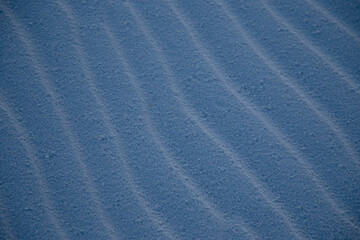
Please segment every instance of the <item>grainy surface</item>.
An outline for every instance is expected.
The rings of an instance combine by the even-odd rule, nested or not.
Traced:
[[[75,1],[16,1],[0,0],[0,239],[360,239],[360,2],[355,0],[306,0],[302,1],[268,0],[241,1],[237,0]]]

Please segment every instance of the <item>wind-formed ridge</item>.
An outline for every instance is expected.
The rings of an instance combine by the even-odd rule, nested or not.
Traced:
[[[139,14],[131,4],[127,2],[127,5],[130,9],[134,17],[138,23],[142,31],[155,50],[169,81],[169,85],[174,93],[176,99],[186,115],[191,119],[218,148],[224,151],[225,155],[229,157],[231,162],[250,182],[256,189],[266,203],[282,218],[284,222],[297,239],[305,239],[297,228],[281,205],[275,201],[275,198],[271,192],[264,187],[264,186],[250,170],[245,163],[236,153],[231,146],[228,145],[204,123],[196,112],[187,101],[178,87],[177,87],[174,75],[170,69],[166,60],[162,49],[145,25]]]
[[[360,121],[360,70],[356,69],[356,56],[360,54],[360,29],[356,24],[360,0],[349,0],[344,6],[340,0],[308,0],[288,4],[287,0],[257,0],[251,2],[228,0],[163,0],[152,2],[137,0],[103,1],[96,0],[82,1],[57,0],[48,2],[0,0],[0,151],[0,239],[38,238],[71,239],[257,239],[358,239],[360,235],[360,137]],[[49,148],[60,152],[55,158],[45,159]]]
[[[94,98],[96,103],[99,107],[99,111],[102,117],[104,123],[113,142],[117,156],[121,159],[124,174],[129,188],[141,206],[145,211],[152,223],[166,236],[170,239],[178,239],[178,238],[172,229],[160,218],[159,213],[157,213],[151,208],[151,204],[145,199],[145,195],[138,184],[136,183],[135,178],[132,173],[131,167],[129,165],[129,160],[124,152],[121,138],[114,125],[108,110],[95,84],[95,77],[90,68],[85,52],[82,47],[78,27],[78,22],[74,13],[69,5],[59,0],[57,3],[65,13],[69,21],[74,37],[75,44],[73,44],[79,58],[82,70],[85,76],[91,94]]]
[[[312,0],[305,0],[312,8],[319,12],[328,19],[328,21],[332,22],[333,23],[341,30],[356,41],[356,42],[360,43],[360,38],[358,34],[348,26],[347,27],[346,23],[332,15],[330,12],[323,7],[319,5],[319,4]]]
[[[103,206],[98,196],[97,190],[94,184],[94,182],[84,161],[85,157],[83,156],[79,142],[70,125],[67,119],[69,119],[66,115],[60,103],[59,98],[51,81],[44,67],[40,62],[36,54],[35,48],[21,23],[17,20],[15,16],[9,8],[1,4],[3,10],[10,20],[11,24],[13,25],[13,29],[23,44],[28,56],[27,56],[36,74],[39,78],[39,82],[44,89],[48,96],[50,96],[50,102],[57,116],[64,131],[64,133],[69,142],[69,146],[76,161],[80,168],[87,192],[88,192],[95,206],[95,211],[101,223],[108,231],[111,238],[116,240],[115,234],[111,233],[113,231],[111,225],[112,225],[105,215]]]
[[[273,61],[266,55],[265,50],[261,48],[259,44],[249,35],[245,29],[231,12],[225,4],[221,1],[215,0],[221,7],[224,12],[233,23],[241,36],[251,48],[258,57],[263,61],[266,66],[268,66],[283,83],[290,88],[299,96],[300,100],[304,102],[318,117],[322,121],[331,129],[347,151],[356,168],[360,170],[360,163],[358,159],[357,155],[352,147],[343,131],[329,115],[325,112],[325,108],[318,103],[304,92],[296,83],[294,79],[289,76],[285,75],[283,70]]]
[[[63,239],[69,239],[68,235],[63,228],[59,220],[59,217],[48,194],[50,191],[48,186],[41,166],[41,162],[37,155],[39,155],[35,149],[35,147],[31,141],[29,135],[28,131],[24,128],[20,122],[18,117],[9,105],[7,100],[4,95],[2,90],[0,90],[0,107],[5,114],[8,118],[12,126],[13,130],[15,130],[18,140],[24,148],[30,164],[32,171],[34,174],[37,182],[38,190],[40,194],[42,201],[44,205],[44,210],[49,220],[52,224],[57,234]],[[0,5],[1,9],[3,7]]]
[[[136,92],[138,97],[148,133],[151,135],[151,139],[156,145],[160,150],[162,154],[166,160],[169,166],[176,172],[177,176],[180,180],[190,191],[193,196],[196,196],[195,200],[196,199],[204,204],[204,205],[216,219],[222,223],[226,222],[225,221],[223,214],[219,212],[219,210],[215,209],[214,205],[208,201],[202,192],[198,188],[194,183],[190,176],[186,173],[184,169],[174,160],[174,156],[165,144],[161,139],[159,132],[155,128],[151,118],[145,106],[146,102],[142,89],[139,85],[139,81],[136,76],[136,74],[132,67],[129,64],[118,44],[114,36],[110,30],[108,25],[103,25],[104,28],[111,45],[115,52],[119,60],[122,64],[126,74],[132,86]]]
[[[266,128],[295,158],[301,165],[305,173],[313,182],[323,196],[325,201],[330,205],[341,219],[360,232],[360,228],[355,223],[353,217],[349,216],[346,212],[335,199],[329,191],[325,184],[314,171],[312,166],[305,157],[287,138],[284,134],[259,111],[247,100],[236,91],[235,90],[230,81],[224,81],[226,88],[255,116],[257,117]],[[219,0],[214,1],[221,7],[224,12],[233,23],[246,42],[256,54],[285,84],[295,91],[298,96],[323,120],[336,133],[340,132],[335,128],[335,123],[319,110],[318,104],[307,96],[290,78],[282,74],[281,68],[275,64],[265,53],[265,52],[247,32],[237,19],[233,15],[223,1]],[[228,76],[225,74],[221,74],[222,76]],[[191,34],[194,38],[195,34]],[[198,45],[199,41],[197,41]],[[211,64],[215,66],[217,65]]]
[[[175,158],[171,151],[162,140],[162,138],[160,134],[155,127],[153,123],[149,113],[146,107],[146,102],[143,91],[139,84],[139,81],[134,70],[130,65],[127,60],[117,40],[110,29],[109,25],[105,24],[104,23],[103,27],[109,40],[111,45],[115,52],[119,60],[122,64],[125,72],[128,77],[130,82],[134,89],[137,93],[138,97],[146,124],[147,131],[151,135],[154,142],[160,150],[165,159],[167,163],[174,171],[177,177],[186,187],[194,199],[200,202],[209,213],[216,219],[218,223],[222,225],[227,224],[243,226],[245,222],[241,219],[237,219],[238,223],[226,219],[224,213],[215,206],[204,192],[194,181],[179,164],[175,159]],[[260,239],[253,231],[249,229],[248,235],[253,239]]]
[[[359,94],[360,94],[360,86],[354,79],[354,77],[349,74],[345,71],[343,67],[339,66],[330,56],[325,53],[321,51],[320,47],[318,47],[308,39],[306,37],[304,33],[297,29],[288,21],[265,0],[259,0],[264,7],[277,22],[282,25],[286,27],[289,32],[296,36],[297,39],[305,46],[309,49],[316,55],[336,73],[348,86],[352,90]]]
[[[263,5],[268,12],[273,16],[276,21],[283,25],[288,29],[290,33],[294,34],[299,40],[301,42],[332,68],[336,73],[338,73],[353,90],[360,94],[360,86],[352,81],[351,77],[347,75],[344,70],[340,68],[332,61],[330,57],[323,53],[302,34],[287,22],[286,19],[279,15],[279,13],[273,8],[264,0],[260,0]],[[306,102],[307,104],[318,116],[335,134],[342,144],[346,150],[351,159],[357,168],[359,168],[359,160],[355,151],[344,132],[335,122],[328,117],[326,113],[321,113],[319,109],[324,107],[319,107],[319,104],[315,102],[315,100],[311,99],[303,93],[302,94],[300,89],[299,93]],[[278,72],[281,76],[280,70],[275,72]]]

